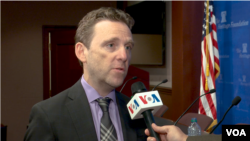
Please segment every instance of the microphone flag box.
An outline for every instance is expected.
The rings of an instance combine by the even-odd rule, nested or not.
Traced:
[[[132,120],[136,119],[143,118],[142,112],[146,111],[147,110],[152,110],[152,114],[154,115],[161,107],[163,104],[159,94],[157,90],[155,91],[151,91],[139,93],[135,94],[132,99],[131,99],[127,105],[128,110],[131,118]]]
[[[245,141],[249,141],[250,139],[250,125],[222,125],[222,141],[234,140]]]

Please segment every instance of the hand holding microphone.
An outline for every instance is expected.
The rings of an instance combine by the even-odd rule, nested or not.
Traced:
[[[133,84],[132,83],[131,91],[132,89],[133,98],[131,99],[127,105],[128,110],[131,118],[132,120],[141,118],[145,118],[144,119],[151,136],[155,137],[157,141],[161,141],[160,140],[159,134],[154,131],[151,125],[153,124],[151,123],[155,123],[154,118],[152,114],[153,113],[157,112],[163,104],[162,102],[159,94],[158,91],[148,91],[142,82],[137,82]]]
[[[162,141],[186,141],[188,137],[185,133],[183,133],[181,129],[179,127],[171,125],[159,126],[155,125],[153,122],[152,127],[156,132],[160,134],[160,137]],[[154,141],[155,141],[155,138],[153,137],[148,137],[147,140]],[[146,128],[145,133],[148,136],[150,136],[149,130],[147,129]]]
[[[159,126],[152,124],[152,128],[155,129],[153,130],[160,134],[162,140],[174,141],[178,140],[179,141],[186,141],[188,137],[189,138],[186,134],[181,131],[179,127],[171,125]],[[234,106],[238,105],[238,104],[241,100],[242,99],[238,96],[236,96],[233,100],[231,105],[228,109],[224,115],[222,119],[215,127],[210,133],[210,134],[213,133],[213,132],[223,120],[225,117],[228,111]],[[211,135],[209,136],[191,136],[193,137],[189,140],[193,139],[198,140],[198,139],[207,138],[206,140],[221,140],[221,135]],[[155,138],[153,137],[148,137],[147,140],[154,141],[155,141]],[[145,134],[149,136],[150,134],[147,128],[145,131]]]

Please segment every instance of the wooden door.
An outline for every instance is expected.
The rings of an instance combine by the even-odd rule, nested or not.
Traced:
[[[74,39],[76,28],[75,26],[44,26],[43,29],[43,37],[44,41],[43,50],[43,60],[44,68],[43,72],[44,76],[44,99],[46,99],[57,94],[62,91],[68,88],[78,81],[81,78],[83,71],[82,67],[80,66],[77,58],[75,54],[74,47],[75,42]]]

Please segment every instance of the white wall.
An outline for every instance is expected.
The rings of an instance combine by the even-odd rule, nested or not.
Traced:
[[[1,40],[2,38],[1,47],[2,58],[1,71],[1,89],[2,87],[1,96],[1,123],[2,123],[8,126],[7,137],[8,141],[22,141],[26,130],[26,125],[28,124],[30,111],[32,106],[43,99],[43,70],[42,37],[42,25],[77,25],[80,20],[85,14],[93,9],[96,9],[102,6],[111,6],[116,7],[116,1],[111,2],[1,2]]]

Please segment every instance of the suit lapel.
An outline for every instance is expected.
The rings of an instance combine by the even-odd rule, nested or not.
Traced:
[[[80,79],[76,84],[71,87],[69,92],[68,96],[70,100],[66,105],[70,114],[75,127],[79,137],[80,141],[88,140],[97,141],[97,137],[95,128],[94,124],[90,107],[84,90],[81,84],[81,83]]]
[[[136,129],[131,128],[131,121],[130,116],[129,114],[126,106],[127,102],[123,99],[121,94],[118,92],[116,92],[117,105],[118,105],[119,112],[122,128],[124,141],[136,140],[135,139],[137,138],[136,131],[133,131]]]

